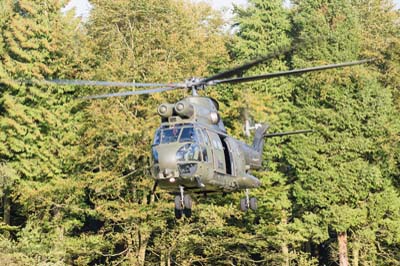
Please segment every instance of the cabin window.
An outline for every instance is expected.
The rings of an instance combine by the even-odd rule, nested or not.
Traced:
[[[210,142],[209,139],[207,132],[205,129],[202,129],[203,134],[205,143],[207,145],[209,145]]]
[[[198,137],[193,127],[186,127],[188,128],[183,128],[182,133],[180,137],[180,142],[199,142],[198,139]]]
[[[218,144],[216,140],[214,138],[213,141],[212,140],[214,148],[217,149],[218,149]]]
[[[202,149],[202,153],[203,159],[205,162],[208,162],[208,155],[207,150],[204,146]]]
[[[213,139],[213,145],[216,150],[220,150],[222,151],[223,149],[221,141],[218,139]]]
[[[177,128],[176,127],[168,129],[164,129],[162,130],[161,139],[161,143],[164,144],[175,142],[177,141],[181,130],[181,128]]]
[[[224,149],[222,145],[221,141],[217,141],[218,147],[219,150],[223,151]]]

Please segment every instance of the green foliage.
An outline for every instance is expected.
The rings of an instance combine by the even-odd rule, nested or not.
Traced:
[[[290,8],[284,7],[282,1],[251,0],[246,8],[235,7],[233,34],[224,32],[222,16],[208,5],[176,0],[146,0],[91,1],[93,8],[87,23],[75,18],[73,13],[61,14],[62,1],[2,0],[0,4],[0,182],[0,261],[6,265],[328,265],[338,262],[337,234],[346,233],[348,237],[348,251],[352,265],[398,265],[400,261],[400,212],[399,79],[399,14],[392,9],[391,1],[353,1],[295,0]],[[160,122],[155,118],[157,105],[163,102],[174,102],[187,92],[178,92],[83,102],[77,97],[104,92],[94,88],[45,85],[36,80],[57,78],[157,82],[181,81],[191,76],[203,77],[254,58],[284,49],[291,45],[297,47],[291,54],[277,57],[245,73],[251,75],[369,57],[378,58],[373,64],[309,74],[289,79],[281,78],[233,86],[226,86],[204,92],[220,101],[222,116],[230,134],[239,138],[244,138],[242,127],[244,119],[270,123],[272,132],[312,128],[316,132],[311,135],[268,139],[264,153],[264,171],[254,173],[264,184],[253,194],[260,200],[257,213],[241,213],[236,206],[241,193],[197,199],[192,219],[174,220],[172,209],[172,197],[163,191],[150,195],[154,183],[149,178],[149,152],[153,132]]]
[[[333,73],[325,72],[314,75],[315,79],[297,79],[295,104],[301,107],[299,115],[318,132],[311,138],[305,139],[301,142],[289,144],[292,151],[288,156],[288,161],[294,169],[296,181],[292,190],[301,223],[312,231],[305,229],[305,237],[314,243],[320,244],[328,241],[332,234],[343,232],[354,234],[354,239],[365,230],[370,230],[370,241],[375,241],[379,247],[381,239],[375,237],[381,233],[379,227],[365,229],[367,225],[376,221],[377,217],[371,217],[371,208],[375,208],[376,202],[369,202],[370,197],[379,197],[392,189],[390,179],[395,168],[393,156],[396,152],[392,144],[398,131],[398,121],[394,118],[396,113],[391,87],[380,82],[379,70],[360,66]],[[310,60],[349,60],[367,53],[361,45],[367,37],[361,30],[362,26],[361,22],[363,15],[358,13],[357,6],[344,2],[321,1],[316,5],[313,1],[298,1],[294,20],[297,38],[315,38],[312,32],[329,32],[316,41],[312,50],[305,47],[293,59],[300,66],[308,65]],[[380,254],[375,254],[376,257],[365,259],[365,261],[375,261]],[[385,254],[392,258],[394,253]],[[400,209],[397,203],[393,208]],[[318,16],[321,12],[325,16]],[[374,256],[372,252],[368,256]]]

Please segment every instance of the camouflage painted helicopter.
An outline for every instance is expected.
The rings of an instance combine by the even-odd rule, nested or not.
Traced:
[[[158,106],[158,113],[161,118],[161,126],[156,130],[151,149],[152,157],[152,175],[155,180],[154,190],[158,186],[176,195],[175,200],[175,218],[180,218],[184,215],[190,218],[192,207],[192,199],[190,194],[197,193],[205,194],[217,192],[222,193],[245,190],[245,197],[240,200],[240,207],[242,211],[257,209],[257,199],[249,196],[249,189],[258,188],[262,183],[249,171],[260,169],[262,165],[262,154],[265,138],[311,132],[313,130],[302,130],[268,134],[268,125],[262,125],[256,130],[253,143],[249,145],[228,135],[218,112],[218,103],[213,99],[209,97],[198,96],[197,91],[207,87],[222,84],[233,84],[324,70],[361,64],[373,61],[369,59],[364,60],[306,68],[246,77],[231,77],[276,56],[272,54],[207,78],[199,79],[191,79],[183,83],[164,84],[73,80],[52,80],[48,82],[59,84],[122,87],[157,87],[159,88],[136,91],[131,91],[89,96],[84,98],[92,99],[145,94],[181,89],[192,89],[192,95],[173,104],[165,103]]]

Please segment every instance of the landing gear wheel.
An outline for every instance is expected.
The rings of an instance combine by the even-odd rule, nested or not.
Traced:
[[[183,212],[183,208],[181,198],[178,194],[178,196],[176,196],[174,201],[175,205],[174,211],[175,215],[175,218],[178,219],[182,218]]]
[[[240,207],[241,211],[246,212],[248,209],[248,205],[246,199],[247,198],[243,198],[241,199],[240,200]]]
[[[192,209],[192,200],[190,196],[191,195],[184,195],[183,201],[184,207],[184,208],[188,209]]]
[[[182,201],[180,196],[178,194],[175,198],[174,202],[175,204],[175,209],[179,210],[183,210]]]
[[[183,211],[186,217],[191,217],[192,213],[192,200],[190,196],[191,195],[184,195],[183,202],[184,207],[184,211]]]
[[[190,218],[192,215],[192,209],[186,209],[186,207],[183,211],[183,212],[187,218]]]
[[[176,220],[177,219],[181,219],[183,215],[183,211],[181,208],[180,210],[175,208],[174,211]]]
[[[255,211],[256,210],[257,210],[258,205],[257,203],[257,199],[255,197],[251,197],[253,198],[250,198],[249,206],[251,210]]]
[[[192,216],[192,200],[190,195],[184,195],[184,188],[183,186],[179,186],[180,192],[177,196],[176,195],[174,200],[175,206],[175,215],[176,219],[178,219],[182,218],[183,213],[188,218]]]

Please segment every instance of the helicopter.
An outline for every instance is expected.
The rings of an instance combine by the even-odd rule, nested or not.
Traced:
[[[192,78],[180,83],[147,83],[80,80],[47,80],[46,82],[61,85],[72,85],[118,87],[157,87],[148,89],[87,96],[83,99],[96,99],[156,93],[180,89],[191,90],[192,95],[184,98],[175,103],[163,103],[158,106],[157,112],[160,117],[161,123],[155,133],[151,148],[151,171],[152,177],[155,181],[153,192],[159,187],[175,195],[174,202],[174,212],[177,219],[192,216],[192,194],[226,193],[245,190],[245,197],[240,199],[240,209],[244,211],[257,209],[257,199],[250,196],[249,190],[261,187],[261,181],[250,173],[251,171],[262,169],[262,156],[265,139],[275,137],[299,134],[306,134],[314,131],[309,129],[286,132],[268,133],[269,124],[263,124],[256,128],[252,145],[247,144],[228,135],[223,122],[219,114],[219,106],[217,101],[210,97],[198,95],[197,91],[221,84],[235,84],[292,75],[299,75],[304,73],[351,66],[368,63],[375,59],[366,59],[336,64],[331,64],[244,77],[232,77],[239,75],[250,68],[277,56],[275,52],[206,78]]]

